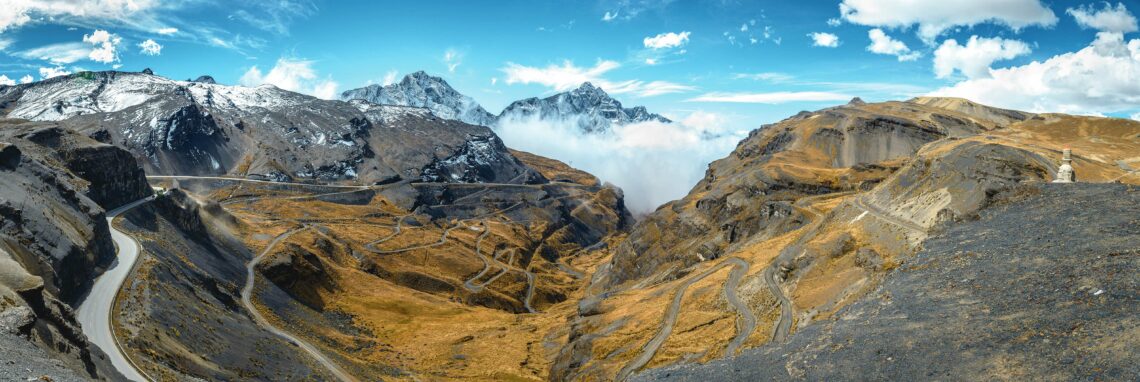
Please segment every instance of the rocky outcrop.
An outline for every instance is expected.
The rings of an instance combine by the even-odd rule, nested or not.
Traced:
[[[87,378],[102,379],[120,378],[96,348],[87,343],[68,303],[74,303],[89,289],[92,281],[115,258],[115,250],[105,218],[105,208],[117,207],[121,199],[142,198],[150,192],[139,168],[126,152],[51,124],[6,120],[0,121],[0,192],[0,296],[0,315],[8,333],[23,336],[30,341],[26,346],[36,346],[56,356],[64,366]],[[120,163],[100,163],[124,158]],[[94,162],[106,167],[95,169]]]

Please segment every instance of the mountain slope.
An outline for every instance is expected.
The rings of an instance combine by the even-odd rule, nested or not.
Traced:
[[[657,114],[649,113],[644,107],[624,108],[620,102],[611,97],[603,90],[586,81],[577,89],[544,98],[530,98],[513,102],[500,113],[499,119],[513,119],[520,120],[535,119],[551,121],[574,121],[583,132],[591,133],[608,131],[614,125],[653,121],[667,123],[672,121]]]
[[[780,379],[785,366],[795,379],[849,379],[862,368],[817,368],[813,359],[862,360],[854,351],[851,358],[830,358],[829,352],[798,354],[804,347],[771,347],[803,335],[815,336],[847,307],[871,294],[891,271],[906,265],[939,232],[967,222],[1000,202],[1002,194],[1051,180],[1062,147],[1075,147],[1074,165],[1083,182],[1140,182],[1131,165],[1140,161],[1140,123],[1127,120],[1007,111],[954,99],[921,99],[912,101],[865,104],[857,102],[798,115],[754,131],[728,157],[711,163],[705,177],[685,198],[664,205],[636,225],[627,239],[614,247],[611,260],[598,269],[576,315],[566,323],[573,328],[552,369],[552,380],[621,378],[668,365],[710,361],[745,354],[772,369],[758,370],[746,362],[720,362],[691,374],[681,367],[645,374],[656,379],[684,376],[702,380],[729,367],[741,379]],[[797,343],[831,349],[841,345],[823,335]],[[968,237],[980,247],[1001,247],[991,233]],[[897,377],[923,372],[922,362],[911,362],[911,370],[885,369]],[[1087,235],[1069,240],[1089,243],[1112,239],[1108,236]],[[1094,323],[1088,315],[1073,317],[1075,326]],[[855,324],[865,315],[842,316]],[[1122,360],[1106,361],[1107,366],[1120,368]],[[1001,325],[1002,336],[1017,336]],[[924,338],[921,330],[907,338]]]
[[[149,174],[230,175],[284,181],[351,181],[365,184],[424,179],[451,182],[541,182],[542,178],[512,157],[489,128],[440,119],[422,109],[322,100],[265,85],[254,88],[207,83],[175,81],[147,74],[116,72],[84,72],[23,85],[0,87],[0,111],[9,117],[41,121],[58,121],[66,127],[123,147],[135,154]]]
[[[954,380],[1005,379],[1032,380],[1133,379],[1140,355],[1128,350],[1138,342],[1138,278],[1112,275],[1133,275],[1140,270],[1140,227],[1135,220],[1140,214],[1140,190],[1130,186],[1105,184],[1041,184],[1011,193],[1000,205],[982,212],[979,219],[954,226],[924,242],[923,249],[902,266],[886,275],[882,285],[829,320],[803,328],[791,341],[755,349],[735,358],[715,361],[702,365],[683,365],[654,370],[633,380],[705,381],[736,380],[920,380],[931,379]]]
[[[382,105],[408,106],[426,108],[440,118],[462,121],[469,124],[483,126],[493,126],[495,117],[482,108],[475,100],[454,90],[447,82],[438,77],[431,76],[422,71],[417,71],[406,76],[399,82],[383,86],[375,84],[342,92],[340,96],[341,100],[351,100],[358,99]]]

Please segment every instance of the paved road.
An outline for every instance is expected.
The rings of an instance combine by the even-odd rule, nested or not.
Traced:
[[[752,311],[740,298],[736,290],[742,280],[742,278],[748,271],[750,267],[750,263],[738,258],[730,258],[726,260],[732,262],[737,266],[734,267],[724,285],[725,297],[737,312],[741,319],[737,321],[737,334],[731,342],[727,345],[725,355],[730,356],[735,355],[737,350],[755,330],[757,319],[755,315]]]
[[[111,320],[115,298],[138,259],[139,251],[138,243],[131,237],[116,229],[112,223],[114,218],[122,213],[146,202],[151,201],[153,196],[127,204],[111,211],[106,214],[112,238],[117,248],[117,258],[108,270],[96,279],[90,293],[80,304],[76,310],[76,315],[84,333],[90,342],[96,345],[106,353],[113,366],[125,377],[133,381],[147,381],[143,374],[131,363],[114,336]]]
[[[241,292],[242,303],[250,313],[256,323],[263,328],[293,344],[308,353],[339,379],[343,381],[357,381],[357,380],[323,355],[318,349],[304,341],[274,326],[263,317],[252,302],[251,296],[255,285],[256,272],[255,268],[272,249],[282,241],[295,233],[310,228],[305,226],[282,234],[276,238],[257,256],[247,264],[247,279],[244,287]]]
[[[194,179],[215,180],[234,181],[269,184],[276,185],[291,185],[317,187],[341,188],[364,189],[372,186],[352,185],[340,185],[318,184],[303,183],[281,182],[233,177],[207,176],[190,176],[168,175],[149,175],[145,178],[152,179]]]
[[[654,356],[670,335],[676,323],[683,298],[688,287],[728,265],[740,265],[731,259],[742,260],[734,258],[730,258],[713,266],[697,275],[688,278],[678,287],[671,302],[664,315],[661,326],[657,334],[644,345],[641,353],[621,369],[616,377],[616,381],[623,381],[628,379],[630,375],[644,367]]]
[[[786,340],[789,334],[791,329],[793,309],[791,302],[780,287],[776,278],[776,270],[777,265],[773,265],[765,269],[762,276],[770,291],[779,301],[781,308],[781,314],[775,326],[772,342],[782,342]]]

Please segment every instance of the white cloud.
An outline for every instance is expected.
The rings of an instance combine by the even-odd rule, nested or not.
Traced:
[[[740,30],[742,32],[747,32],[749,29],[749,25],[746,23],[741,25]]]
[[[383,78],[381,85],[385,86],[393,84],[397,82],[398,74],[397,70],[393,69],[386,72]]]
[[[42,81],[54,77],[68,75],[72,73],[61,67],[56,67],[52,68],[48,67],[39,67],[39,73]]]
[[[947,1],[939,0],[927,1],[905,0],[843,0],[838,6],[843,20],[856,24],[875,27],[898,28],[906,28],[917,24],[917,34],[928,44],[933,44],[935,39],[944,32],[958,26],[972,26],[985,23],[1004,25],[1016,30],[1030,26],[1053,26],[1058,20],[1052,10],[1038,0],[959,0]]]
[[[824,47],[832,47],[830,48],[838,47],[839,43],[839,39],[837,35],[829,33],[814,32],[807,35],[813,39],[813,46]]]
[[[841,19],[837,18],[829,18],[827,21],[827,25],[833,27],[837,27],[842,24],[842,23]]]
[[[1017,40],[997,38],[980,38],[976,35],[971,37],[965,45],[959,45],[955,39],[947,39],[934,53],[934,70],[937,78],[946,78],[953,74],[956,69],[969,78],[975,78],[988,77],[991,65],[996,61],[1007,60],[1030,53],[1031,49],[1026,43]]]
[[[617,11],[610,13],[612,12],[607,11],[603,16],[602,21],[608,22],[611,21],[615,20],[618,16],[618,12]]]
[[[30,75],[26,75],[22,77],[21,77],[19,81],[20,84],[25,84],[29,83],[34,82],[34,78]]]
[[[0,51],[5,51],[14,41],[13,39],[0,38]]]
[[[497,84],[498,80],[498,78],[496,77],[492,77],[490,80],[491,85],[494,86]]]
[[[733,75],[733,79],[748,79],[761,81],[778,82],[785,82],[790,81],[795,78],[791,75],[783,73],[769,72],[763,72],[761,73],[740,73]]]
[[[11,79],[5,75],[0,75],[0,86],[5,86],[3,85],[11,86],[16,85],[16,81]]]
[[[161,28],[155,31],[157,33],[161,35],[171,35],[175,34],[179,32],[178,28],[168,27],[164,28]]]
[[[282,89],[307,94],[324,99],[335,99],[338,84],[330,78],[321,78],[313,67],[313,61],[280,58],[268,73],[263,74],[260,69],[254,66],[247,70],[239,80],[240,85],[251,87],[266,84],[271,84]]]
[[[653,58],[646,58],[645,60],[645,64],[652,66],[657,64],[657,59]]]
[[[1082,28],[1090,28],[1105,32],[1116,32],[1123,33],[1134,32],[1138,30],[1137,20],[1127,9],[1123,3],[1117,3],[1115,8],[1109,3],[1105,2],[1103,9],[1097,9],[1091,5],[1087,5],[1074,8],[1068,8],[1065,12],[1071,15]]]
[[[449,49],[445,51],[443,58],[444,63],[447,67],[449,72],[454,73],[458,66],[462,65],[463,54],[455,49]]]
[[[1129,117],[1132,119],[1138,121],[1140,121],[1140,112],[1133,114]]]
[[[1036,61],[1024,65],[990,70],[991,77],[969,79],[935,91],[931,95],[961,97],[996,106],[1035,112],[1057,112],[1079,114],[1100,114],[1133,110],[1140,104],[1140,47],[1140,38],[1125,42],[1122,33],[1100,32],[1095,40],[1088,46],[1078,51],[1061,54],[1040,62]]]
[[[129,18],[138,12],[156,8],[160,5],[158,1],[150,0],[94,0],[78,1],[56,0],[16,0],[4,2],[4,11],[0,13],[0,32],[13,28],[16,28],[45,16],[51,19],[57,18],[80,17],[99,19],[133,21]]]
[[[121,37],[103,30],[96,29],[91,35],[84,34],[83,41],[94,46],[88,55],[88,58],[94,61],[102,63],[109,63],[118,61],[117,46],[121,41]]]
[[[905,61],[912,61],[917,59],[922,56],[920,52],[912,52],[903,42],[894,39],[884,33],[881,29],[876,28],[871,30],[867,33],[872,43],[866,49],[872,53],[888,55],[895,55],[900,62]]]
[[[687,30],[679,33],[670,32],[659,34],[653,37],[648,37],[644,38],[643,43],[646,48],[655,49],[664,49],[678,47],[683,45],[688,42],[690,34]]]
[[[61,43],[48,45],[17,52],[16,51],[15,55],[22,58],[32,60],[45,60],[57,65],[64,64],[70,64],[83,59],[87,58],[91,51],[87,44],[77,42],[70,43]]]
[[[608,134],[584,134],[579,129],[576,120],[546,121],[534,118],[502,120],[494,130],[509,147],[560,160],[597,176],[603,181],[617,185],[623,189],[627,206],[635,213],[647,213],[664,203],[684,196],[703,176],[708,163],[729,154],[742,135],[718,134],[724,130],[725,118],[701,112],[695,112],[677,122],[671,123],[648,122],[614,126]],[[710,133],[718,138],[706,138]]]
[[[611,81],[601,77],[606,73],[621,66],[617,62],[606,60],[599,60],[593,67],[587,68],[579,67],[567,60],[561,65],[552,64],[546,67],[530,67],[508,62],[506,67],[502,69],[506,76],[505,80],[507,84],[539,84],[560,92],[576,88],[585,82],[590,82],[611,94],[633,94],[644,97],[683,92],[695,90],[695,87],[664,81],[653,81],[647,82],[638,80],[616,81]]]
[[[714,92],[704,94],[694,98],[688,99],[687,102],[705,102],[738,103],[779,104],[794,102],[814,102],[837,101],[847,101],[854,97],[850,95],[831,92],[809,91],[801,91],[799,92],[782,92],[748,93]]]
[[[140,53],[146,55],[154,56],[156,55],[160,55],[163,48],[163,46],[159,44],[152,39],[148,39],[138,45],[141,49]]]

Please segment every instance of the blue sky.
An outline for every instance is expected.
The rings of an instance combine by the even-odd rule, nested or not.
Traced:
[[[1140,88],[1116,83],[1140,80],[1140,43],[1133,17],[1140,4],[1119,2],[1012,0],[919,1],[915,0],[704,1],[459,1],[369,2],[288,0],[243,3],[237,6],[218,0],[94,0],[71,6],[57,0],[4,0],[14,12],[0,19],[0,82],[82,70],[139,70],[149,67],[161,75],[181,80],[207,73],[226,84],[273,83],[281,87],[326,97],[344,90],[422,70],[440,76],[496,113],[514,99],[552,94],[586,78],[599,83],[627,105],[643,105],[679,120],[695,115],[724,129],[747,130],[797,113],[841,103],[853,95],[872,102],[935,93],[966,96],[1003,107],[1127,117],[1140,112]],[[1098,56],[1055,59],[1090,47],[1095,41],[1116,42],[1115,53],[1102,54],[1122,61],[1105,64]],[[816,45],[811,33],[825,33],[838,40],[834,47]],[[870,36],[876,30],[887,40],[875,47]],[[1036,74],[1031,62],[1049,63],[1053,65]],[[1089,91],[1088,81],[1106,81],[1097,90]],[[940,75],[936,66],[940,60],[950,72]],[[953,38],[958,49],[941,49]],[[966,44],[973,35],[980,41],[974,47]],[[1003,77],[989,71],[1008,69]],[[149,40],[150,54],[140,45]]]

